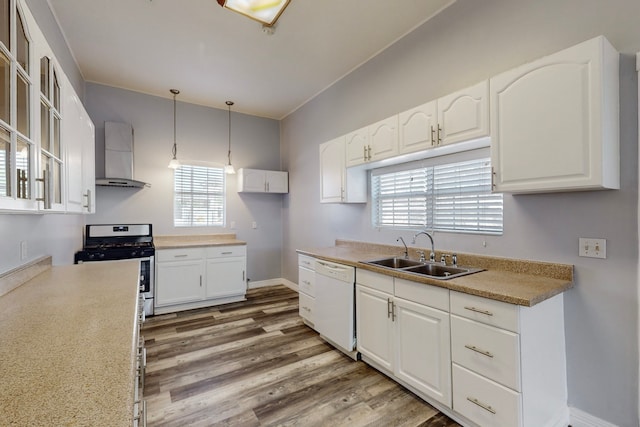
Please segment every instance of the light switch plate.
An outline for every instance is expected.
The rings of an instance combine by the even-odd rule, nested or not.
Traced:
[[[606,259],[606,239],[600,238],[579,238],[579,257],[586,257]]]

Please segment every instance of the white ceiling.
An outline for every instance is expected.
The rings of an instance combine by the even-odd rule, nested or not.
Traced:
[[[455,1],[447,0],[293,0],[281,16],[272,35],[265,34],[259,23],[220,7],[214,0],[48,0],[61,27],[85,80],[159,96],[171,98],[170,88],[180,89],[177,100],[224,109],[226,100],[235,101],[234,111],[276,119],[282,119],[329,86]]]

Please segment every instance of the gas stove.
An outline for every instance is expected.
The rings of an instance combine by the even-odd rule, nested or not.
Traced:
[[[154,255],[155,251],[152,234],[152,224],[138,224],[122,225],[102,224],[100,225],[86,225],[84,237],[84,242],[83,249],[75,254],[75,262],[96,261],[105,260],[117,260],[149,257]]]

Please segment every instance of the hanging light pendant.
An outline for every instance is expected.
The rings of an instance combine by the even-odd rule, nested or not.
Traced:
[[[225,167],[224,170],[226,174],[235,174],[235,170],[231,162],[231,107],[235,103],[231,101],[226,101],[226,105],[228,106],[228,163]]]
[[[173,169],[177,169],[180,165],[180,163],[177,158],[177,153],[176,130],[176,96],[181,92],[176,89],[170,89],[170,91],[173,95],[173,107],[174,129],[174,140],[172,150],[172,156],[173,156],[168,165],[169,168]]]
[[[218,4],[224,8],[226,8],[262,23],[265,27],[272,27],[289,3],[290,0],[217,0]]]

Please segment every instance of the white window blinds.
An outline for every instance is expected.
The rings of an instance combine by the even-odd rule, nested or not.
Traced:
[[[446,231],[477,232],[496,234],[503,233],[503,209],[502,194],[491,194],[491,168],[490,159],[483,158],[457,162],[416,167],[410,169],[372,174],[372,216],[374,227],[390,227],[423,228]]]
[[[224,226],[225,214],[225,177],[223,168],[187,165],[182,165],[174,171],[174,226],[178,227],[201,226]]]

